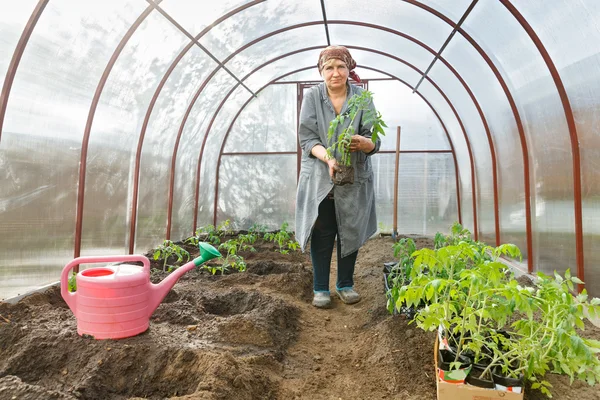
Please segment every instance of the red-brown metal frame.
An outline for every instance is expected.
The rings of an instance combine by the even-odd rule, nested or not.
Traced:
[[[531,196],[530,177],[529,156],[528,147],[523,125],[515,100],[502,75],[492,60],[478,43],[467,33],[461,27],[456,30],[467,40],[486,62],[492,71],[502,88],[506,96],[513,114],[519,135],[522,152],[525,196],[525,204],[526,234],[528,261],[528,272],[533,273],[533,256],[532,235],[531,212]],[[427,12],[431,13],[452,27],[456,27],[456,24],[448,17],[436,10],[416,0],[404,0],[405,2],[416,6]]]
[[[547,50],[531,26],[523,16],[509,0],[500,0],[501,2],[520,24],[529,36],[540,53],[549,70],[560,97],[568,127],[572,154],[575,225],[576,251],[577,277],[584,282],[585,271],[583,241],[582,207],[581,182],[581,174],[579,142],[575,120],[568,96],[566,90],[559,73]],[[578,285],[578,290],[582,291],[585,285]]]
[[[249,98],[242,106],[230,123],[222,143],[216,169],[215,192],[213,215],[213,225],[217,225],[218,198],[219,180],[219,173],[221,157],[230,132],[235,122],[241,113],[253,98]],[[460,206],[461,203],[460,198],[458,165],[455,153],[453,143],[443,121],[437,112],[429,102],[422,94],[418,93],[418,94],[429,106],[437,117],[445,132],[452,150],[452,152],[455,164],[455,172],[457,192],[457,202],[459,221],[462,221]],[[294,73],[309,69],[314,67],[307,67],[296,70],[287,73],[274,79],[259,89],[256,93],[260,93],[265,88],[276,81]],[[361,65],[362,68],[369,69],[393,77],[407,86],[412,89],[413,88],[410,84],[391,74],[377,69]],[[235,89],[235,86],[228,94],[222,102],[221,107]],[[241,80],[245,80],[249,74]]]
[[[139,189],[139,182],[141,163],[141,154],[146,131],[152,113],[156,102],[166,82],[175,68],[181,60],[195,44],[195,41],[191,41],[182,50],[173,61],[161,80],[148,106],[140,133],[136,152],[134,177],[132,202],[131,207],[131,216],[129,246],[129,253],[132,254],[134,250],[136,223],[137,217],[137,208]],[[171,159],[170,179],[168,199],[168,209],[166,235],[166,239],[170,239],[172,211],[174,192],[174,178],[176,161],[178,149],[184,125],[191,108],[190,106],[186,112],[182,123],[178,131]],[[199,34],[195,36],[196,41],[200,39],[214,27],[230,17],[248,8],[263,2],[267,0],[255,0],[236,8],[225,14],[203,29]],[[215,69],[204,81],[197,94],[198,95],[219,69]],[[194,232],[195,230],[195,220],[194,222]]]
[[[267,38],[279,33],[307,26],[317,25],[323,23],[322,21],[316,21],[299,24],[276,30],[257,38],[241,47],[226,58],[222,63],[225,64],[236,55],[247,48]],[[411,36],[389,28],[373,24],[362,23],[353,21],[329,21],[329,23],[336,24],[344,24],[364,26],[385,31],[405,38],[415,43],[424,48],[431,53],[435,55],[435,51],[426,45]],[[473,157],[468,136],[464,129],[464,125],[460,124],[463,131],[469,151],[471,164],[473,168],[471,173],[474,211],[474,235],[477,240],[478,238],[477,214],[476,205],[477,201]],[[198,177],[201,171],[200,162],[207,136],[205,136],[199,158]],[[199,182],[196,187],[196,198],[195,209],[197,210],[197,204],[199,197]],[[439,59],[443,61],[445,65],[450,65],[440,55]],[[190,103],[188,108],[190,111],[195,101],[195,100]],[[216,112],[211,120],[211,126],[216,116]],[[194,230],[196,227],[197,217],[195,217]],[[498,211],[496,208],[495,212],[497,220]],[[457,74],[456,70],[452,69],[453,73]],[[491,136],[492,135],[488,135],[488,143]],[[456,112],[452,105],[453,112]],[[356,49],[361,47],[352,47]],[[496,226],[500,224],[497,221]],[[464,83],[463,79],[460,83]],[[497,188],[494,193],[497,193]],[[493,144],[490,146],[493,148]]]
[[[528,32],[530,36],[542,54],[552,74],[559,91],[569,126],[573,151],[575,197],[576,231],[578,266],[578,271],[583,277],[583,248],[581,214],[581,184],[579,154],[579,147],[575,145],[577,138],[576,130],[569,101],[557,71],[548,54],[532,29],[509,1],[501,0]],[[478,51],[492,70],[498,80],[506,95],[517,124],[522,148],[524,162],[526,226],[528,255],[528,269],[531,273],[532,269],[531,220],[529,165],[527,146],[522,123],[515,103],[511,93],[495,65],[479,45],[461,28],[457,27],[457,31]],[[2,125],[11,88],[19,61],[32,30],[48,0],[41,0],[38,5],[23,33],[8,70],[2,92],[2,99],[0,103],[0,129]],[[404,0],[407,2],[435,15],[451,26],[456,27],[454,22],[438,11],[415,0]],[[327,23],[354,24],[368,27],[370,24],[351,21],[328,21]],[[83,202],[83,196],[78,196],[78,220],[82,216]],[[222,62],[224,64],[236,54],[265,37],[247,44]],[[294,26],[294,28],[325,23],[320,21],[307,23]],[[270,36],[293,28],[288,27],[269,33]],[[83,182],[80,178],[79,187],[84,188]],[[399,36],[407,37],[400,32],[395,31]],[[85,165],[82,172],[85,180]],[[91,129],[91,121],[88,116],[88,120]],[[383,30],[391,31],[383,26]],[[79,228],[79,241],[81,232]],[[77,256],[78,249],[74,252]],[[497,204],[495,204],[497,214]],[[84,152],[82,147],[82,156]]]
[[[23,54],[28,42],[35,27],[49,0],[39,0],[26,25],[17,44],[10,63],[7,70],[1,92],[0,93],[0,141],[2,137],[3,124],[8,103],[8,101],[13,82]]]
[[[76,226],[74,249],[74,258],[80,257],[81,245],[83,217],[87,160],[87,154],[92,125],[99,100],[109,75],[121,52],[133,34],[146,18],[152,11],[154,7],[148,6],[140,15],[128,30],[121,40],[111,57],[105,68],[97,87],[89,110],[83,137],[81,150],[78,187]]]

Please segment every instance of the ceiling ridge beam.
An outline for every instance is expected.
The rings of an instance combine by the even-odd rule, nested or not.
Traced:
[[[415,93],[427,74],[428,74],[439,57],[461,26],[475,6],[479,0],[473,0],[472,2],[453,29],[443,44],[440,49],[436,54],[430,64],[425,71],[423,75],[413,89],[413,93]]]

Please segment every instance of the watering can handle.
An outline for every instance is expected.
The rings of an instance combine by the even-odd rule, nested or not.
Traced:
[[[73,312],[74,310],[74,303],[76,296],[76,292],[74,293],[68,291],[68,276],[71,269],[81,264],[116,262],[143,262],[143,271],[148,274],[150,273],[150,262],[148,258],[142,255],[118,255],[114,256],[85,256],[76,258],[67,264],[62,270],[60,283],[61,289],[61,294]]]

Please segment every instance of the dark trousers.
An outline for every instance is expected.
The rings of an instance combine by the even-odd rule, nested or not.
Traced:
[[[313,287],[314,291],[329,291],[329,280],[332,255],[335,240],[338,233],[334,200],[326,197],[319,206],[318,217],[312,232],[310,253],[313,266]],[[336,288],[339,289],[353,287],[353,275],[358,251],[357,251],[341,259],[341,245],[339,239],[337,242],[337,276]]]

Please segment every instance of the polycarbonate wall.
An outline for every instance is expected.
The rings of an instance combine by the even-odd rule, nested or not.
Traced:
[[[325,27],[320,1],[229,1],[208,3],[177,0],[154,2],[135,0],[94,3],[63,0],[25,0],[0,7],[0,76],[6,108],[0,138],[0,233],[5,239],[0,243],[1,299],[11,286],[10,296],[57,279],[60,270],[79,248],[81,255],[142,253],[169,237],[176,240],[189,236],[196,227],[229,219],[241,230],[258,221],[273,228],[293,220],[297,164],[296,143],[297,82],[320,80],[315,66],[319,51],[330,42],[348,46],[359,65],[357,72],[369,81],[377,106],[389,124],[380,155],[373,156],[380,227],[391,227],[396,127],[402,126],[399,186],[398,232],[430,234],[447,229],[458,217],[458,190],[462,223],[487,242],[514,242],[524,251],[524,268],[546,271],[584,268],[589,291],[597,296],[600,283],[598,225],[598,150],[599,35],[594,23],[600,16],[598,2],[557,0],[550,7],[543,0],[479,0],[419,86],[416,94],[411,93],[454,27],[472,3],[468,0],[346,2],[323,0],[328,23]],[[40,11],[24,48],[17,45],[34,10]],[[530,200],[531,246],[529,255],[526,207]],[[581,196],[574,192],[579,167],[581,172]],[[583,242],[576,241],[577,227],[583,228]],[[575,218],[580,198],[583,218]]]

